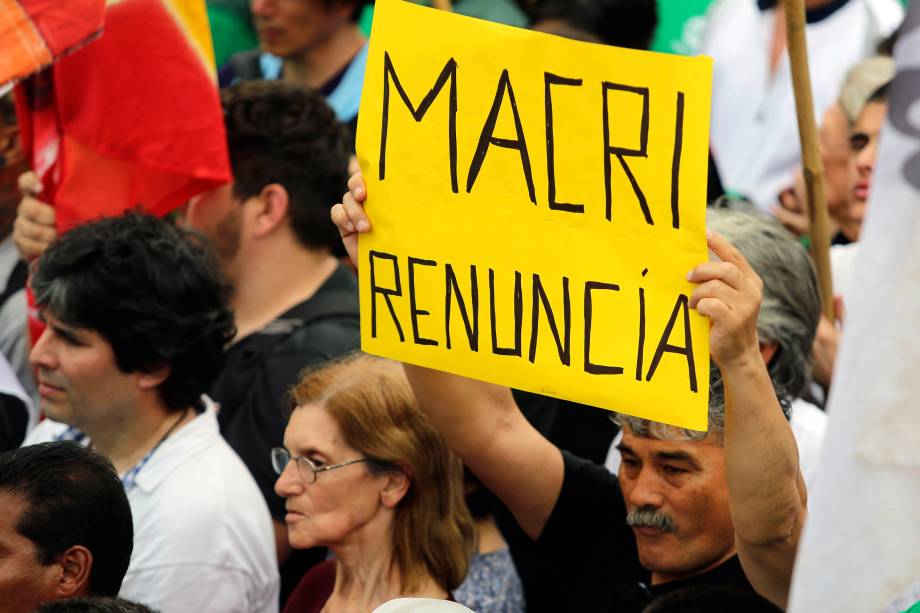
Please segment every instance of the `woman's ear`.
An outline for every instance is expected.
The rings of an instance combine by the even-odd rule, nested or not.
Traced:
[[[408,492],[411,482],[410,478],[402,471],[388,471],[385,475],[386,480],[380,494],[381,502],[386,508],[395,508]]]

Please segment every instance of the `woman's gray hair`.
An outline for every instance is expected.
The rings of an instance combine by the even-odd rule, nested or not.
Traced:
[[[723,236],[740,251],[763,281],[763,296],[757,325],[760,342],[775,342],[778,348],[768,365],[768,371],[785,414],[789,418],[791,401],[800,396],[808,384],[811,350],[820,315],[821,304],[816,275],[811,259],[802,245],[772,217],[756,211],[749,205],[742,203],[723,203],[707,211],[707,226]],[[702,440],[708,433],[682,429],[618,413],[614,420],[621,426],[628,425],[636,435],[649,438]],[[709,431],[721,436],[725,419],[724,391],[719,371],[712,362],[710,380]]]

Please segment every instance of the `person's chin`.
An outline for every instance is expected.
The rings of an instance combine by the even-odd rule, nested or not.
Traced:
[[[651,570],[663,566],[667,566],[667,561],[676,546],[673,533],[661,531],[654,531],[649,529],[633,528],[639,557],[643,566]]]
[[[64,423],[69,423],[68,420],[69,413],[66,406],[57,401],[42,397],[39,404],[41,412],[44,417],[52,421]]]

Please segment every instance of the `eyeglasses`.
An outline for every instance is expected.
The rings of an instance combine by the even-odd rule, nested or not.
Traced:
[[[272,466],[277,475],[281,475],[290,461],[294,459],[297,463],[298,473],[302,481],[307,484],[315,483],[318,473],[332,470],[354,464],[364,462],[373,462],[373,458],[362,458],[326,466],[318,467],[310,460],[305,457],[298,457],[291,455],[287,449],[275,447],[271,451],[271,456]]]

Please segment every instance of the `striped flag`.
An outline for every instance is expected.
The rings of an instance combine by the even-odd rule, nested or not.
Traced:
[[[866,218],[860,240],[854,280],[846,301],[848,314],[830,396],[828,432],[809,498],[809,513],[796,562],[789,611],[796,613],[819,611],[901,612],[920,602],[920,379],[917,375],[920,353],[920,141],[920,2],[911,3],[896,49],[897,74],[889,92],[888,114],[881,135]]]

